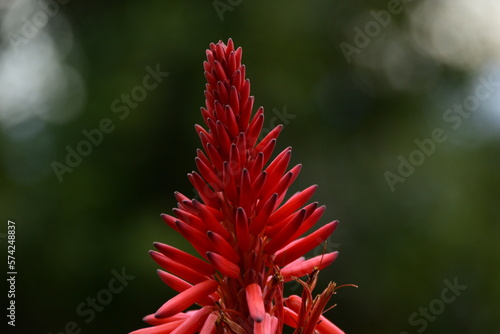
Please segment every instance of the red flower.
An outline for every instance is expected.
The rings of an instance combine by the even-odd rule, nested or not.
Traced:
[[[245,66],[241,64],[242,48],[235,49],[230,38],[227,45],[222,42],[210,45],[204,67],[207,81],[205,93],[206,107],[200,109],[207,128],[195,125],[204,150],[198,150],[195,160],[198,170],[187,175],[202,200],[190,199],[177,192],[178,208],[174,209],[175,216],[162,214],[164,221],[191,243],[203,259],[199,258],[167,245],[159,243],[154,244],[158,251],[151,251],[151,256],[165,271],[158,270],[160,279],[180,294],[168,301],[154,313],[143,318],[151,327],[135,331],[130,334],[196,333],[282,333],[284,324],[297,329],[295,333],[343,333],[321,314],[336,288],[333,282],[316,298],[312,298],[318,272],[332,263],[337,258],[337,252],[328,253],[305,260],[303,255],[327,240],[337,226],[336,220],[301,238],[322,216],[325,208],[314,203],[305,206],[318,187],[312,186],[286,199],[287,190],[298,175],[302,165],[296,166],[287,171],[291,156],[291,148],[287,148],[269,162],[282,126],[277,126],[259,141],[264,122],[264,111],[261,106],[252,116],[254,98],[250,94],[250,82],[245,77]],[[303,288],[302,296],[283,297],[284,283],[295,279]],[[184,311],[194,304],[201,306],[198,310]],[[309,280],[303,281],[297,278],[307,275]]]

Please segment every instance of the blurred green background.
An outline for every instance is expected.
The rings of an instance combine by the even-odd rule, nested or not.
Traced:
[[[203,122],[198,109],[204,105],[203,61],[208,43],[231,37],[242,49],[257,106],[265,106],[267,128],[274,116],[286,126],[276,148],[294,147],[293,163],[303,163],[302,171],[291,192],[319,183],[319,188],[313,199],[328,207],[322,221],[341,220],[327,247],[341,251],[338,260],[320,275],[322,289],[330,279],[340,284],[357,284],[359,288],[342,288],[334,298],[337,307],[325,314],[348,333],[499,333],[499,253],[500,84],[500,5],[491,1],[442,0],[434,1],[188,1],[4,1],[0,2],[1,33],[0,68],[0,174],[1,250],[7,258],[7,219],[15,221],[17,229],[16,326],[11,333],[126,333],[144,326],[141,320],[174,294],[155,275],[156,264],[147,256],[154,240],[189,249],[188,245],[163,223],[158,215],[176,206],[173,191],[195,196],[185,174],[195,169],[194,158],[199,142],[192,125]],[[130,276],[124,288],[115,293],[106,292],[114,270]],[[145,75],[156,69],[169,74],[151,90],[141,89]],[[104,118],[108,132],[94,138],[97,144],[86,148],[84,131],[98,129]],[[69,149],[84,151],[86,155],[63,170]],[[442,293],[453,297],[445,282],[462,286],[453,302],[442,303]],[[88,303],[97,297],[106,302],[93,308]],[[6,305],[6,285],[2,284],[2,305]],[[125,94],[139,97],[127,105]],[[435,128],[445,133],[433,140]]]

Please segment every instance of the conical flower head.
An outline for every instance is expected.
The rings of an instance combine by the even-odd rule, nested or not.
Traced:
[[[264,123],[264,110],[261,106],[253,113],[254,98],[250,94],[250,81],[245,78],[245,66],[241,64],[242,48],[235,48],[231,39],[226,43],[211,44],[206,53],[207,59],[203,64],[206,80],[205,107],[201,108],[204,126],[194,125],[203,149],[197,150],[195,161],[198,170],[187,175],[199,195],[199,199],[191,199],[180,193],[175,193],[178,203],[173,215],[161,215],[164,221],[193,245],[200,258],[170,246],[155,242],[156,251],[151,252],[151,256],[165,271],[158,271],[160,279],[180,294],[165,303],[154,313],[143,319],[154,327],[137,330],[132,334],[175,333],[281,333],[285,325],[297,328],[296,333],[343,333],[322,315],[323,309],[335,290],[334,283],[313,300],[311,295],[317,273],[337,259],[337,252],[327,253],[305,260],[304,255],[327,240],[337,226],[336,221],[327,224],[307,236],[302,236],[313,227],[326,209],[316,203],[307,204],[317,187],[313,186],[287,197],[287,191],[300,172],[301,164],[290,168],[291,148],[287,148],[272,158],[277,139],[282,129],[280,124],[260,139]],[[284,283],[296,279],[305,287],[302,296],[283,297]],[[297,279],[306,274],[310,277],[306,283]],[[202,307],[191,311],[185,310],[195,304]]]

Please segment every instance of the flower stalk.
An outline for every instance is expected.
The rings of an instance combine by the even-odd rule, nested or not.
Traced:
[[[278,125],[259,141],[264,122],[264,110],[262,106],[253,114],[254,97],[250,95],[250,82],[245,76],[246,68],[241,63],[243,49],[234,47],[233,41],[229,39],[227,45],[221,41],[210,46],[206,53],[207,60],[203,64],[206,79],[205,104],[201,111],[205,126],[194,125],[203,149],[197,150],[195,161],[198,170],[187,175],[199,195],[199,200],[191,199],[178,192],[174,193],[178,202],[173,215],[161,214],[164,221],[193,245],[200,258],[159,242],[153,244],[157,250],[149,254],[164,270],[158,270],[159,278],[178,293],[155,312],[145,317],[144,321],[152,326],[130,333],[135,334],[200,333],[204,334],[225,333],[247,334],[252,333],[278,334],[283,332],[284,325],[296,328],[295,333],[309,334],[344,333],[322,315],[326,306],[338,287],[333,282],[320,294],[313,298],[312,292],[316,285],[318,273],[336,260],[338,252],[326,253],[306,260],[304,255],[327,240],[339,224],[336,220],[303,237],[318,221],[326,208],[315,203],[305,205],[312,197],[318,186],[312,186],[287,198],[287,191],[300,172],[300,164],[289,169],[292,149],[288,147],[271,160],[276,141],[283,127]],[[302,296],[283,297],[284,283],[296,280],[303,288]],[[196,303],[197,308],[185,311]],[[300,280],[304,275],[308,277],[307,281]]]

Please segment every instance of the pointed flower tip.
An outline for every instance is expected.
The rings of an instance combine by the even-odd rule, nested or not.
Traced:
[[[338,251],[328,253],[314,257],[308,260],[304,261],[295,261],[282,268],[281,273],[285,280],[286,281],[290,281],[294,275],[296,277],[301,277],[312,272],[315,269],[322,270],[327,267],[335,261],[338,255]]]
[[[161,249],[163,249],[167,247],[169,247],[169,246],[163,243],[159,242],[153,242],[153,246],[158,250],[161,251]]]
[[[278,251],[276,254],[275,261],[279,265],[283,266],[293,261],[311,250],[328,239],[329,236],[333,233],[337,225],[334,221],[323,226],[317,230],[305,237],[294,241]]]

